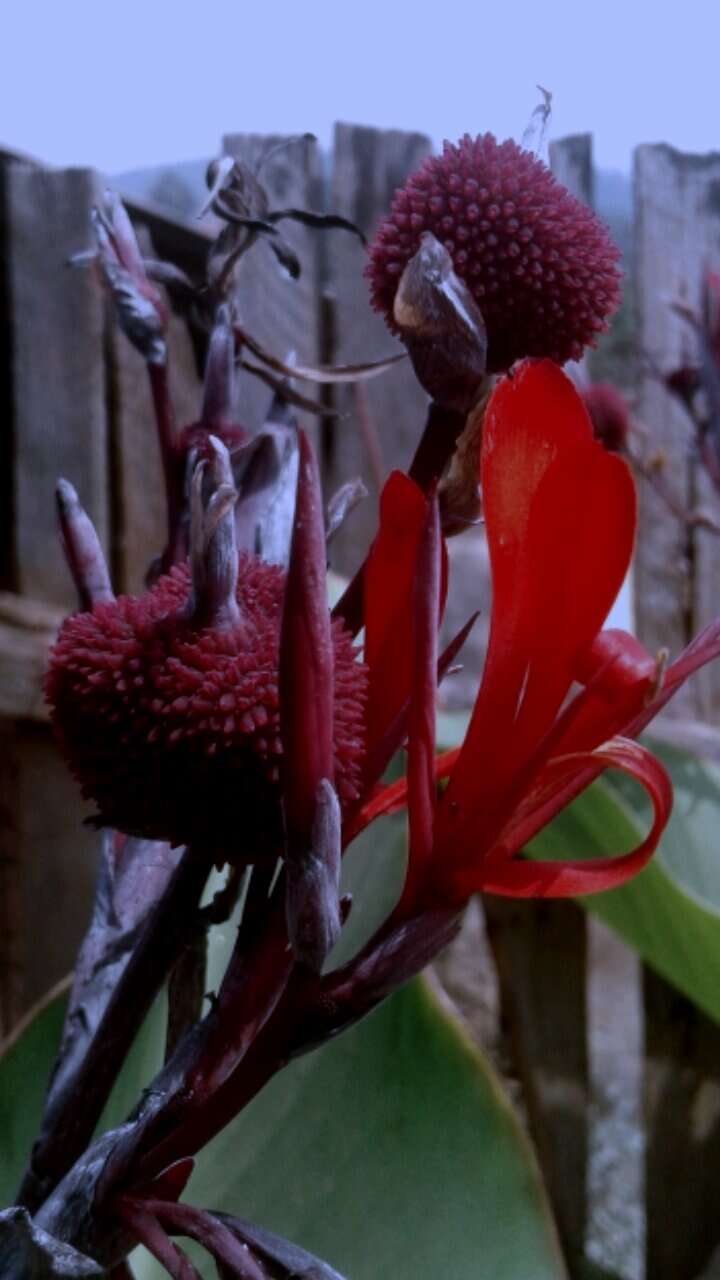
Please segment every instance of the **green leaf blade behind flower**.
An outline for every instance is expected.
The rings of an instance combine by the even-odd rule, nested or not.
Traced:
[[[200,1206],[241,1215],[283,1235],[328,1261],[350,1280],[427,1280],[446,1273],[456,1280],[562,1280],[564,1273],[533,1155],[494,1073],[426,983],[418,980],[389,1000],[361,1025],[287,1068],[211,1146],[201,1153],[185,1199]],[[0,1136],[3,1195],[11,1197],[38,1120],[43,1085],[60,1028],[61,1002],[55,1000],[20,1038],[10,1059],[0,1060],[0,1097],[13,1091],[15,1104],[4,1108]],[[147,1082],[148,1067],[161,1050],[164,1031],[160,1008],[154,1009],[118,1086],[108,1122],[121,1120],[129,1101]],[[139,1280],[160,1280],[161,1270],[140,1252],[132,1259]],[[213,967],[232,940],[232,930],[218,931],[211,944]],[[214,1274],[210,1262],[189,1248],[205,1276]],[[398,825],[389,822],[386,837],[399,851]],[[382,847],[371,851],[381,864]]]
[[[617,932],[647,962],[713,1018],[720,1021],[720,835],[717,828],[720,811],[720,784],[718,771],[682,753],[653,745],[672,773],[675,793],[675,808],[655,858],[635,879],[615,890],[582,899],[583,905]],[[531,843],[533,857],[605,856],[631,848],[648,828],[645,802],[634,789],[612,774],[609,780],[596,783]]]

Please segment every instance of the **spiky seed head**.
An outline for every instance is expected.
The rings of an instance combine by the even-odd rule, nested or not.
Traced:
[[[450,253],[455,273],[466,283],[482,312],[488,334],[488,371],[498,373],[522,357],[548,357],[560,363],[579,357],[604,329],[620,298],[617,248],[596,215],[558,183],[545,165],[511,140],[499,144],[491,133],[473,138],[466,134],[457,144],[445,143],[442,155],[429,157],[396,193],[371,245],[367,270],[373,306],[385,315],[394,332],[393,304],[398,283],[407,262],[417,252],[423,232],[431,232]]]
[[[282,846],[279,770],[278,644],[285,575],[281,569],[244,554],[240,560],[237,596],[241,621],[236,629],[193,629],[186,617],[191,578],[187,566],[177,566],[141,598],[122,597],[73,616],[64,623],[51,654],[46,686],[51,717],[63,751],[86,796],[97,805],[100,822],[124,832],[180,843],[194,843],[219,860],[251,862],[264,856],[276,857]],[[362,722],[366,670],[357,660],[350,635],[336,622],[333,627],[335,673],[334,726],[335,785],[342,805],[357,798],[364,747]]]

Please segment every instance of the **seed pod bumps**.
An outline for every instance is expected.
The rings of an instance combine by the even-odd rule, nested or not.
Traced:
[[[248,862],[278,853],[282,847],[279,771],[278,644],[285,576],[282,570],[245,555],[240,559],[237,595],[240,617],[237,627],[197,629],[187,618],[190,578],[187,566],[176,567],[143,596],[102,603],[65,621],[51,655],[45,690],[61,747],[87,798],[96,803],[102,823],[129,833],[181,843],[195,843],[217,858]],[[337,623],[333,624],[335,785],[342,804],[357,797],[363,748],[362,715],[366,670],[356,659],[350,635]]]
[[[500,372],[522,357],[548,357],[559,363],[578,358],[604,329],[619,300],[618,251],[597,216],[559,184],[544,164],[510,140],[500,144],[489,132],[474,139],[466,134],[458,144],[445,143],[442,155],[428,158],[394,195],[388,216],[382,221],[371,247],[368,268],[372,303],[394,329],[392,310],[397,283],[408,261],[418,249],[422,232],[430,231],[449,251],[456,274],[466,283],[482,311],[488,334],[488,371]]]

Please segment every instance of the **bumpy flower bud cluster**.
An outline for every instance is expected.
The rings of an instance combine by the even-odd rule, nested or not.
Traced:
[[[278,646],[285,576],[282,570],[245,555],[240,559],[237,597],[240,619],[233,627],[199,629],[188,616],[190,573],[187,566],[177,566],[142,597],[100,603],[66,620],[53,651],[45,689],[63,750],[87,798],[96,802],[102,822],[126,832],[181,843],[198,843],[218,859],[250,861],[277,854],[282,847],[279,769],[281,749],[278,701]],[[358,794],[363,746],[362,713],[366,670],[356,659],[349,634],[337,622],[333,625],[335,786],[342,804],[351,802]]]
[[[559,184],[544,164],[510,140],[500,144],[489,132],[474,139],[466,134],[457,145],[445,143],[442,155],[428,158],[395,194],[389,215],[382,221],[371,248],[368,269],[373,304],[394,330],[393,306],[398,283],[424,232],[431,232],[450,254],[455,273],[467,286],[481,310],[488,334],[488,372],[504,371],[520,357],[548,357],[560,363],[578,357],[607,326],[607,320],[619,303],[618,252],[597,216]]]

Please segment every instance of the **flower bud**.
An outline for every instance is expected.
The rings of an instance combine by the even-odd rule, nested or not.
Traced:
[[[467,413],[482,393],[486,369],[487,343],[485,325],[481,311],[468,289],[455,273],[449,253],[429,231],[421,236],[419,249],[409,260],[400,279],[393,303],[393,319],[410,355],[419,381],[432,398],[442,404]]]

